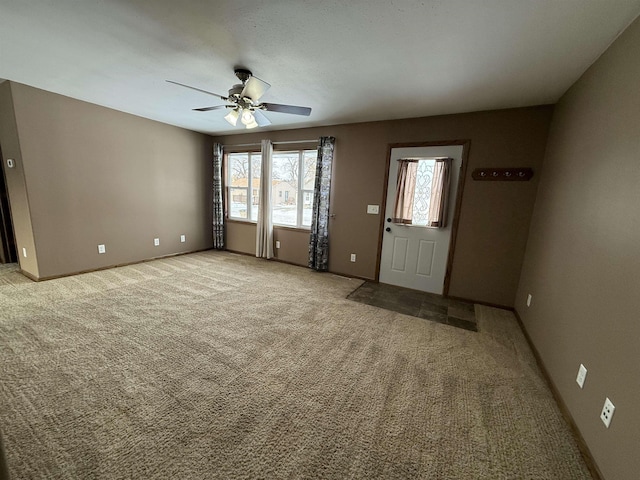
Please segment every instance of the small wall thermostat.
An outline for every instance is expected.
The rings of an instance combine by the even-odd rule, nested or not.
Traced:
[[[15,161],[12,159],[7,159],[7,164],[8,168],[14,168],[15,164]]]

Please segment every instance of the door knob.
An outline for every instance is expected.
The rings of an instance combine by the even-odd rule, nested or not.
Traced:
[[[388,226],[385,230],[387,231],[385,232],[391,232],[391,228],[389,227]]]

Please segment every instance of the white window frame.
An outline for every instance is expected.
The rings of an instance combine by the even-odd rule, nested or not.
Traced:
[[[255,167],[252,158],[256,156],[261,158],[261,152],[257,151],[244,151],[240,152],[230,152],[226,154],[226,159],[227,203],[227,218],[231,220],[236,221],[252,223],[256,223],[256,220],[252,220],[253,203],[253,170]],[[232,184],[232,173],[230,156],[234,155],[247,155],[248,163],[247,167],[248,183],[247,187],[234,187]],[[234,190],[245,190],[247,213],[246,218],[240,217],[232,217],[231,202],[233,202],[232,191]],[[260,188],[258,185],[258,195],[259,197]]]
[[[256,168],[252,159],[256,156],[261,157],[261,151],[239,151],[237,152],[230,152],[225,155],[226,172],[225,175],[226,180],[227,208],[227,219],[234,221],[252,223],[257,223],[252,219],[253,207],[252,197],[253,189],[253,169]],[[303,149],[299,150],[278,150],[273,152],[274,156],[278,154],[298,154],[298,173],[296,199],[296,225],[284,224],[274,222],[274,226],[296,229],[310,230],[310,225],[303,225],[304,211],[304,203],[305,194],[309,194],[312,203],[313,203],[314,193],[314,189],[304,189],[304,158],[306,152],[315,152],[315,149]],[[247,167],[248,183],[247,187],[233,187],[232,182],[231,155],[247,155],[248,163]],[[232,216],[231,209],[231,202],[233,201],[232,190],[245,190],[247,214],[246,218]],[[258,187],[258,197],[260,193],[260,187]]]
[[[297,203],[296,207],[297,211],[296,220],[296,225],[273,223],[275,226],[279,226],[287,228],[293,228],[297,229],[310,230],[311,226],[309,225],[303,225],[304,203],[304,194],[308,192],[311,194],[311,201],[313,204],[314,190],[303,189],[304,185],[304,160],[305,152],[317,152],[313,149],[301,149],[299,150],[274,150],[273,155],[280,154],[298,154],[298,173],[296,199]]]

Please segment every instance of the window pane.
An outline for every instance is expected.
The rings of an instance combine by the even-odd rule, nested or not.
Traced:
[[[303,218],[302,225],[307,227],[311,227],[313,200],[313,191],[304,190],[303,193]]]
[[[229,185],[232,187],[248,187],[248,171],[249,166],[248,161],[248,154],[244,153],[238,154],[239,153],[228,154],[229,166]]]
[[[317,160],[317,152],[314,150],[308,150],[304,151],[303,158],[303,165],[304,173],[302,189],[305,190],[309,190],[313,192],[315,185],[316,166]]]
[[[412,225],[427,225],[431,194],[431,187],[435,160],[419,160],[416,178],[416,183],[414,199],[413,216]]]
[[[317,158],[317,151],[313,150],[308,150],[303,152],[303,169],[304,173],[303,182],[303,194],[302,198],[303,202],[303,209],[302,226],[311,227],[313,201],[315,185],[315,181]]]
[[[229,199],[229,216],[232,218],[239,218],[246,219],[248,210],[247,207],[247,194],[249,167],[249,161],[248,154],[244,153],[234,153],[228,155]]]
[[[247,188],[230,188],[230,196],[229,200],[230,208],[230,217],[235,218],[247,218]]]
[[[298,182],[299,154],[298,152],[273,153],[272,205],[273,207],[273,223],[282,225],[297,226],[297,204]]]
[[[251,154],[251,172],[252,178],[251,201],[252,205],[251,210],[251,220],[256,221],[258,220],[259,202],[260,178],[261,174],[261,154]]]

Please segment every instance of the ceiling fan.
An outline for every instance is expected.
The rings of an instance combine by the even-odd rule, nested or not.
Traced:
[[[271,124],[269,120],[261,111],[267,111],[309,116],[312,108],[306,107],[260,102],[259,100],[271,86],[262,80],[253,76],[251,71],[243,68],[235,68],[235,74],[241,83],[232,86],[226,97],[212,92],[169,80],[167,82],[217,97],[229,104],[192,109],[196,111],[205,112],[225,108],[231,111],[223,118],[235,127],[239,118],[248,130],[260,126],[267,126]]]

